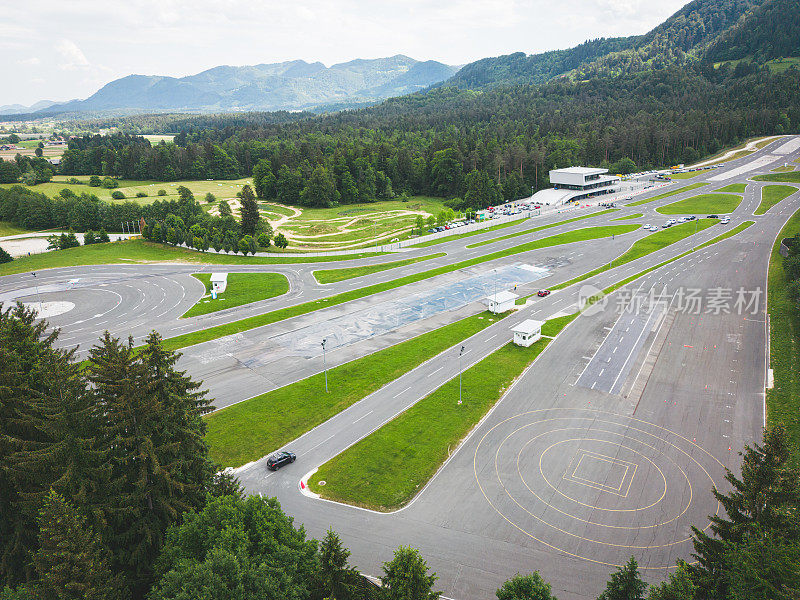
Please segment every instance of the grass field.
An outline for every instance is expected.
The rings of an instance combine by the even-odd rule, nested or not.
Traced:
[[[768,185],[762,187],[762,199],[759,206],[754,213],[756,215],[762,215],[775,205],[787,197],[798,191],[796,187],[784,185]]]
[[[239,466],[262,457],[360,400],[436,355],[487,327],[502,317],[483,313],[456,322],[329,370],[328,375],[330,393],[325,393],[324,374],[320,373],[213,413],[207,417],[208,431],[206,437],[213,460],[224,466]],[[282,408],[276,412],[276,405]]]
[[[504,240],[533,233],[555,227],[565,224],[578,221],[589,218],[614,212],[621,209],[610,209],[602,211],[583,215],[569,219],[564,220],[523,231],[509,234],[484,241],[468,245],[466,247],[471,249]]]
[[[30,231],[23,228],[18,227],[10,222],[4,221],[0,221],[0,237],[6,236],[15,235],[26,233],[30,233]]]
[[[209,253],[202,253],[184,248],[179,248],[138,240],[106,243],[50,252],[17,258],[13,262],[0,265],[0,276],[50,268],[100,264],[134,264],[170,262],[198,264],[218,264],[222,265],[239,264],[278,264],[324,262],[362,258],[376,254],[365,254],[325,257],[280,256],[272,257],[258,257]]]
[[[624,206],[638,206],[686,192],[690,191],[709,184],[704,182],[700,182],[685,186],[663,193],[652,198],[648,198],[630,203],[629,203]]]
[[[793,183],[800,183],[800,171],[793,171],[794,172],[768,174],[755,176],[751,179],[758,181],[776,182]]]
[[[771,168],[771,172],[783,173],[784,172],[791,172],[795,170],[795,167],[791,165],[785,165],[787,166],[782,166],[772,169]]]
[[[288,279],[284,275],[277,273],[228,273],[226,291],[218,295],[216,301],[210,297],[210,273],[201,273],[192,275],[204,284],[208,297],[203,297],[182,316],[189,317],[206,314],[274,297],[287,293],[289,289]]]
[[[459,378],[454,378],[378,429],[323,465],[309,480],[309,487],[324,498],[381,511],[394,510],[408,503],[425,485],[465,437],[522,373],[541,353],[551,340],[544,337],[527,349],[508,343],[463,373],[463,402],[459,406]],[[578,315],[571,315],[547,322],[544,334],[554,336]]]
[[[411,248],[423,248],[464,238],[480,234],[494,231],[519,224],[528,219],[526,218],[520,219],[464,233],[445,236],[432,240],[409,246]]]
[[[713,169],[702,169],[696,171],[681,173],[673,173],[668,176],[672,179],[684,180],[693,178],[708,172]]]
[[[747,184],[743,183],[735,183],[719,189],[713,190],[713,193],[731,193],[742,194],[745,192]]]
[[[611,220],[616,221],[627,220],[636,219],[640,218],[644,216],[643,213],[636,213],[631,215],[620,217]]]
[[[312,272],[315,278],[320,284],[327,284],[362,276],[395,268],[405,266],[432,259],[441,257],[446,255],[446,253],[437,253],[416,258],[390,262],[386,262],[374,265],[358,267],[321,270]]]
[[[800,465],[800,374],[800,312],[787,295],[788,282],[783,267],[783,259],[778,252],[782,238],[791,237],[800,232],[800,210],[792,216],[778,236],[771,254],[768,276],[767,305],[770,318],[770,366],[773,370],[774,387],[766,391],[767,419],[769,424],[783,423],[786,427],[791,439],[790,445],[794,450],[792,463]]]
[[[700,219],[693,222],[689,222],[677,225],[667,229],[663,229],[637,241],[624,254],[605,265],[553,287],[554,290],[561,289],[582,281],[615,267],[620,266],[666,247],[715,224],[718,220],[712,219]]]
[[[88,184],[88,177],[77,177],[78,180],[84,182],[81,184],[71,184],[66,181],[71,177],[63,176],[54,176],[50,182],[40,184],[33,186],[23,186],[35,192],[41,193],[50,197],[54,197],[60,194],[63,189],[69,189],[77,195],[84,193],[92,194],[98,197],[99,199],[109,203],[124,202],[124,200],[116,200],[111,198],[112,191],[121,190],[126,195],[126,199],[142,204],[146,204],[152,202],[155,198],[135,198],[135,193],[129,193],[128,189],[136,189],[129,186],[140,186],[151,182],[123,180],[119,181],[120,187],[113,190],[107,189],[100,187],[90,187]],[[0,184],[0,188],[6,188],[21,184]],[[151,194],[155,197],[155,191]],[[177,195],[173,197],[176,199]]]
[[[713,193],[697,195],[696,196],[657,208],[657,212],[664,215],[687,214],[716,213],[730,213],[734,211],[743,200],[742,196],[733,194]]]

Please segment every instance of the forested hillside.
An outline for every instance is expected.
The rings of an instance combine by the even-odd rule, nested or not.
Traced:
[[[732,28],[722,34],[709,48],[705,58],[714,62],[749,58],[758,63],[781,57],[800,56],[800,3],[796,0],[770,0],[751,10]]]

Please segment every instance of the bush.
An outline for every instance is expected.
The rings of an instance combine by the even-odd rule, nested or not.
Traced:
[[[213,204],[217,200],[215,195],[213,193],[209,192],[208,192],[205,197],[205,201],[210,204]]]
[[[107,243],[111,240],[110,239],[105,229],[101,228],[96,238],[96,243]]]
[[[0,248],[0,264],[7,263],[13,261],[13,257],[6,251],[1,247]]]
[[[87,230],[84,234],[84,245],[89,245],[97,243],[97,239],[94,232],[90,229],[91,230]]]
[[[118,190],[117,190],[113,192],[112,191],[111,197],[114,199],[118,200],[125,199],[125,197],[124,193]]]
[[[96,175],[92,175],[89,180],[89,186],[94,187],[100,187],[102,183],[102,181],[99,176]]]
[[[136,195],[137,198],[141,198],[148,197],[148,195],[146,192],[140,191],[141,192],[137,192]]]
[[[167,194],[166,190],[162,189],[159,189],[157,193],[158,196],[166,196]]]
[[[275,246],[281,249],[285,249],[288,245],[288,241],[282,233],[278,233],[274,240]]]
[[[263,248],[267,248],[271,245],[271,240],[269,235],[265,233],[263,233],[258,236],[257,241],[258,241],[258,245]]]
[[[116,179],[109,177],[105,177],[101,184],[103,188],[108,189],[113,189],[119,187],[119,183]]]

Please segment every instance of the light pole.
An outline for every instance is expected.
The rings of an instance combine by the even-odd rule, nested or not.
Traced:
[[[42,304],[38,286],[38,280],[35,272],[31,273],[35,281],[35,288],[39,305],[39,311],[41,314],[42,310]]]
[[[462,403],[462,358],[465,348],[466,347],[462,345],[460,348],[459,357],[459,397],[458,404],[461,405]]]
[[[698,228],[699,219],[695,217],[695,229],[694,234],[692,239],[693,241],[693,251],[695,251],[696,247],[696,236]]]
[[[328,381],[326,361],[326,343],[327,339],[325,338],[321,343],[323,351],[323,358],[325,378],[325,388],[327,394],[329,392],[328,387]]]

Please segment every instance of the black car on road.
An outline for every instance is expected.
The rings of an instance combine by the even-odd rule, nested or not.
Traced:
[[[296,459],[295,453],[287,451],[281,451],[275,453],[268,457],[267,462],[267,468],[270,470],[275,471],[279,468],[287,464],[293,463]]]

